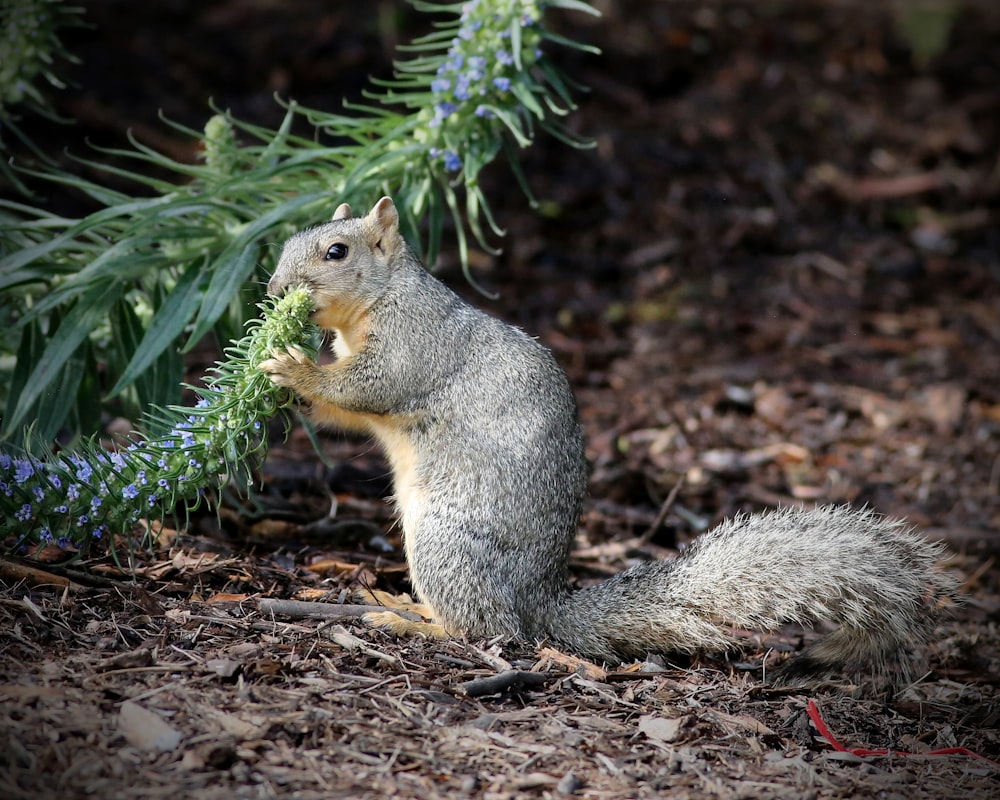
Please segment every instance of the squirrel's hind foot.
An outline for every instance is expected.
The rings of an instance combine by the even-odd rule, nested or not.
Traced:
[[[390,631],[398,635],[409,636],[417,635],[432,639],[444,639],[450,637],[443,625],[430,621],[434,619],[434,612],[428,605],[415,602],[408,594],[394,595],[383,591],[362,589],[355,593],[355,599],[364,604],[382,606],[389,610],[382,612],[370,612],[363,615],[362,620],[368,625]],[[413,619],[414,615],[423,619]],[[404,616],[397,612],[403,612]]]
[[[426,619],[434,619],[434,613],[430,606],[414,601],[411,596],[405,593],[396,595],[380,590],[358,589],[354,595],[355,601],[362,604],[382,606],[390,610],[410,612]]]
[[[444,626],[437,623],[420,621],[414,621],[407,619],[392,611],[384,612],[370,612],[363,615],[362,620],[368,625],[390,631],[400,636],[420,636],[430,639],[443,639],[450,638]]]

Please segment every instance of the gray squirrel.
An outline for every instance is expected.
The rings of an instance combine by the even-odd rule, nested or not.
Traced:
[[[310,405],[315,422],[372,434],[383,446],[391,466],[411,582],[430,622],[414,622],[390,611],[367,615],[367,621],[400,632],[440,636],[547,640],[586,658],[614,664],[656,652],[710,653],[734,646],[730,628],[772,630],[785,623],[834,622],[839,626],[786,664],[785,678],[823,677],[845,670],[906,668],[907,652],[926,638],[935,602],[952,594],[952,580],[935,566],[942,551],[901,523],[865,510],[831,506],[736,516],[701,536],[676,559],[641,563],[598,584],[572,589],[567,560],[577,531],[587,474],[582,432],[569,382],[549,350],[520,330],[467,304],[423,267],[400,233],[398,213],[391,199],[384,196],[366,216],[354,217],[348,204],[339,205],[331,221],[292,236],[285,245],[267,291],[275,296],[298,284],[311,290],[318,326],[334,333],[335,362],[320,366],[294,347],[260,364],[275,384],[291,388]]]

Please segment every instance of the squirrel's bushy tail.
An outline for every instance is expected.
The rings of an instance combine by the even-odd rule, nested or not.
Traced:
[[[705,652],[725,650],[734,643],[728,629],[773,630],[786,622],[809,624],[824,620],[839,624],[839,628],[815,643],[786,667],[785,676],[828,673],[843,669],[904,667],[907,650],[924,642],[932,608],[941,596],[952,596],[954,582],[935,567],[942,548],[925,540],[901,522],[885,518],[870,511],[828,506],[807,510],[791,508],[763,514],[735,516],[699,538],[675,560],[642,563],[606,581],[566,595],[553,614],[552,638],[578,653],[609,662],[644,657],[651,652]]]

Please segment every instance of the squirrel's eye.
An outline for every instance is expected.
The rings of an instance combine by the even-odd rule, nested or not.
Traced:
[[[348,252],[348,248],[346,244],[340,242],[336,242],[330,246],[325,255],[324,260],[340,260],[346,257]]]

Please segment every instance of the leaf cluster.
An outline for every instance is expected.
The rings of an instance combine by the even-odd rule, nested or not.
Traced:
[[[433,33],[411,44],[412,59],[398,63],[396,78],[376,85],[365,104],[349,104],[340,112],[307,108],[286,101],[284,120],[277,129],[255,126],[218,109],[201,132],[167,122],[181,135],[199,140],[203,156],[198,163],[182,163],[130,137],[128,148],[101,150],[86,165],[130,182],[135,192],[113,189],[89,179],[46,168],[23,171],[57,188],[84,193],[101,208],[80,219],[66,218],[23,202],[0,201],[0,370],[9,370],[0,438],[24,446],[49,441],[61,431],[94,431],[102,410],[139,420],[143,408],[178,402],[184,356],[211,334],[221,344],[235,338],[250,315],[275,262],[278,244],[296,230],[323,218],[341,200],[364,207],[383,194],[393,194],[406,235],[433,264],[447,220],[454,221],[463,262],[468,267],[466,230],[488,249],[487,229],[500,234],[478,181],[481,170],[503,152],[525,190],[528,186],[517,166],[516,149],[532,144],[536,125],[575,146],[583,146],[560,123],[572,107],[571,81],[551,63],[545,48],[552,44],[591,50],[545,29],[541,4],[529,0],[441,4],[420,1],[417,9],[442,17]],[[471,98],[462,66],[483,63],[476,96]],[[597,13],[580,0],[553,0],[544,6]],[[295,133],[302,120],[316,133],[309,138]],[[131,166],[113,166],[99,161],[105,155]],[[450,69],[449,95],[441,88]]]

